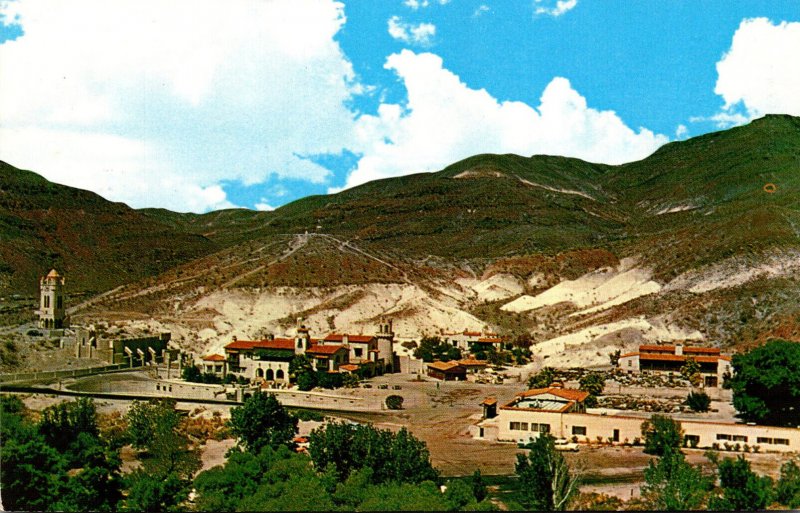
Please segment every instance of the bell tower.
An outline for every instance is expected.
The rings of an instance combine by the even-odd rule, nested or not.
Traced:
[[[39,327],[47,329],[60,329],[68,327],[68,324],[65,313],[65,302],[64,287],[65,279],[54,268],[45,277],[40,278],[40,300],[38,313],[39,317]]]
[[[395,361],[394,349],[393,348],[394,336],[391,319],[381,318],[378,327],[378,332],[375,336],[378,343],[378,357],[384,361],[385,372],[397,372],[397,365]]]

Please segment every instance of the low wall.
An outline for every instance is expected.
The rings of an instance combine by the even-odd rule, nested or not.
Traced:
[[[0,384],[7,383],[19,383],[45,381],[58,379],[83,377],[95,374],[128,370],[129,366],[126,364],[114,364],[105,366],[68,370],[41,372],[4,374],[0,374]]]

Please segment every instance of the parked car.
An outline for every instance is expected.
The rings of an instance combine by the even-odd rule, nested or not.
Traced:
[[[565,451],[578,452],[579,448],[577,443],[569,441],[565,439],[558,439],[554,441],[555,449],[561,451]]]

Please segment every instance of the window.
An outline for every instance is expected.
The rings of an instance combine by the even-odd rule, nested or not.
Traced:
[[[630,367],[632,366],[632,360],[628,360],[627,362],[627,366]]]
[[[354,353],[355,357],[362,357],[363,351],[363,349],[361,348],[354,348]]]
[[[518,422],[510,422],[509,430],[520,430],[520,423]]]
[[[778,438],[774,438],[773,441],[774,444],[779,445],[790,445],[789,440],[787,439]]]
[[[572,435],[582,436],[586,436],[587,430],[585,426],[573,426],[572,429]]]
[[[768,437],[757,437],[757,443],[760,444],[771,444],[773,443],[773,439]]]
[[[58,309],[62,309],[63,307],[63,300],[62,296],[58,296],[57,299],[57,307]]]
[[[50,298],[49,296],[45,296],[44,301],[45,305],[44,306],[45,308],[49,308],[50,306]]]
[[[726,434],[717,434],[716,437],[717,440],[725,440],[729,441],[733,439],[732,435]]]
[[[733,435],[732,440],[738,442],[746,442],[748,441],[748,437],[747,436],[739,435]]]
[[[528,423],[526,422],[521,422],[520,425],[520,430],[527,431],[528,429]]]
[[[531,426],[530,430],[534,432],[545,433],[549,433],[550,431],[550,425],[548,424],[540,424],[532,423]]]

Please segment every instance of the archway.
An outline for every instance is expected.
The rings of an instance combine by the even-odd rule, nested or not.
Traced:
[[[269,381],[273,381],[274,379],[274,372],[272,369],[268,369],[266,372],[266,380]]]
[[[259,368],[257,369],[256,370],[256,376],[257,378],[261,378],[265,376],[264,375],[263,369]]]
[[[276,380],[284,380],[284,373],[283,369],[278,369],[275,376],[276,378]]]

